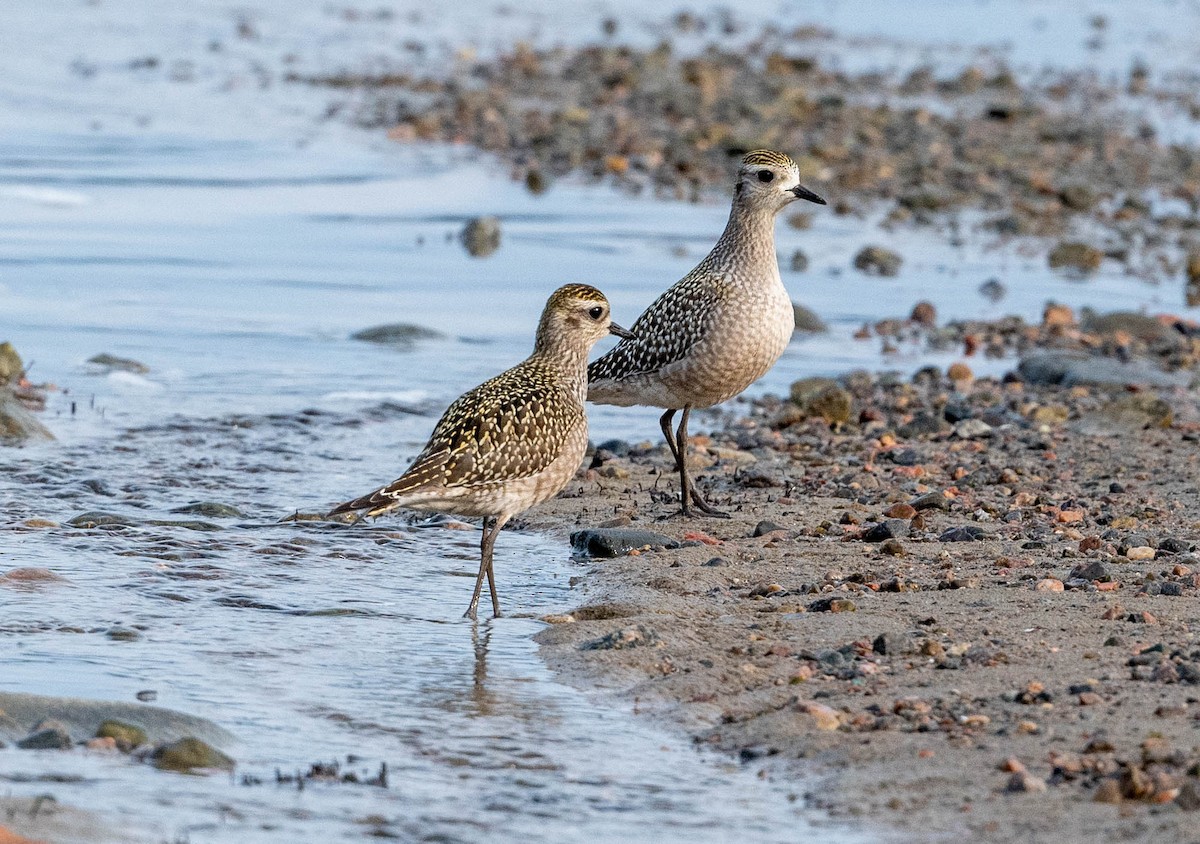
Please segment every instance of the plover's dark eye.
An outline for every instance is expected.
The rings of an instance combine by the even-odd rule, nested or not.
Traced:
[[[596,306],[589,309],[588,313],[591,318],[595,320],[601,319],[604,313],[604,309],[600,306]]]
[[[757,175],[759,180],[764,183],[768,183],[772,181],[774,177],[774,173],[768,170],[760,170]]]

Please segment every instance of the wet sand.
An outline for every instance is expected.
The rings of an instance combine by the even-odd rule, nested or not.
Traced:
[[[883,837],[925,841],[969,835],[974,841],[1188,841],[1200,803],[1200,754],[1195,739],[1200,710],[1200,650],[1196,644],[1200,524],[1200,410],[1194,390],[1129,391],[919,377],[913,382],[861,375],[843,379],[853,403],[848,421],[837,430],[788,402],[768,399],[741,407],[697,448],[710,501],[733,512],[728,521],[674,517],[676,481],[669,455],[657,436],[627,450],[615,442],[559,498],[529,515],[527,525],[560,533],[606,525],[654,530],[685,546],[579,562],[584,599],[540,634],[542,653],[564,678],[584,686],[596,683],[770,777],[795,782],[804,802]]]

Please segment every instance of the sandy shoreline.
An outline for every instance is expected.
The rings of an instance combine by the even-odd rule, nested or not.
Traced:
[[[735,512],[730,521],[670,519],[674,481],[665,447],[657,442],[605,460],[528,518],[526,525],[559,533],[610,524],[653,530],[686,546],[581,563],[585,602],[539,636],[544,656],[566,681],[610,690],[778,781],[819,782],[803,796],[808,804],[872,831],[922,841],[966,834],[976,841],[1187,840],[1200,800],[1195,724],[1200,717],[1200,652],[1196,643],[1200,498],[1196,392],[1162,391],[1171,419],[1129,415],[1129,394],[1096,388],[921,381],[916,384],[849,378],[855,416],[838,432],[821,419],[798,420],[788,403],[763,401],[713,435],[707,446],[709,496]],[[977,424],[945,423],[949,411]]]

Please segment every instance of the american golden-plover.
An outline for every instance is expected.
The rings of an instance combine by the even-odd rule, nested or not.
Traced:
[[[622,406],[645,405],[666,409],[659,421],[680,475],[682,512],[690,516],[692,504],[705,515],[727,516],[709,505],[693,484],[687,468],[687,429],[690,410],[712,406],[738,395],[775,365],[791,339],[795,327],[793,306],[781,279],[775,250],[774,223],[777,213],[798,198],[825,205],[825,200],[800,184],[797,165],[789,156],[766,149],[745,154],[738,172],[731,212],[726,228],[709,254],[689,273],[660,296],[631,326],[635,337],[624,340],[589,366],[589,401]],[[674,435],[671,429],[672,418],[680,409],[683,413]]]
[[[628,339],[634,335],[611,322],[609,304],[602,293],[589,285],[572,284],[561,287],[549,298],[541,317],[531,357],[458,398],[450,405],[434,429],[428,443],[401,478],[366,495],[336,506],[329,515],[363,510],[367,516],[378,516],[397,508],[450,513],[468,517],[483,517],[480,567],[466,617],[475,617],[484,577],[488,580],[495,616],[501,615],[493,573],[493,549],[498,532],[513,516],[556,495],[575,474],[585,455],[588,437],[585,403],[587,388],[587,356],[593,345],[609,333]]]

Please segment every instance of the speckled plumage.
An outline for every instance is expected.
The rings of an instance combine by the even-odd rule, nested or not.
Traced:
[[[686,416],[689,409],[713,406],[739,394],[771,368],[784,351],[794,332],[794,309],[780,276],[774,242],[774,222],[777,212],[800,197],[823,204],[823,200],[799,184],[798,169],[792,158],[772,150],[756,150],[744,156],[739,171],[728,225],[712,250],[695,268],[653,302],[631,327],[635,338],[624,340],[589,366],[588,400],[601,404],[654,406],[668,410],[662,419],[665,433],[673,410],[685,410],[681,430],[686,436]],[[699,495],[688,489],[685,460],[677,457],[684,488],[683,510],[687,513],[689,493],[700,508]],[[668,433],[668,444],[677,449]]]
[[[555,495],[577,471],[585,454],[588,434],[585,408],[587,355],[594,343],[608,333],[629,334],[611,323],[607,299],[592,286],[574,284],[562,287],[549,298],[539,325],[534,352],[529,358],[456,399],[443,414],[424,449],[400,478],[372,492],[336,506],[329,515],[358,511],[376,517],[399,507],[485,518],[484,543],[479,580],[469,614],[473,613],[483,575],[490,574],[490,541],[510,517]]]

